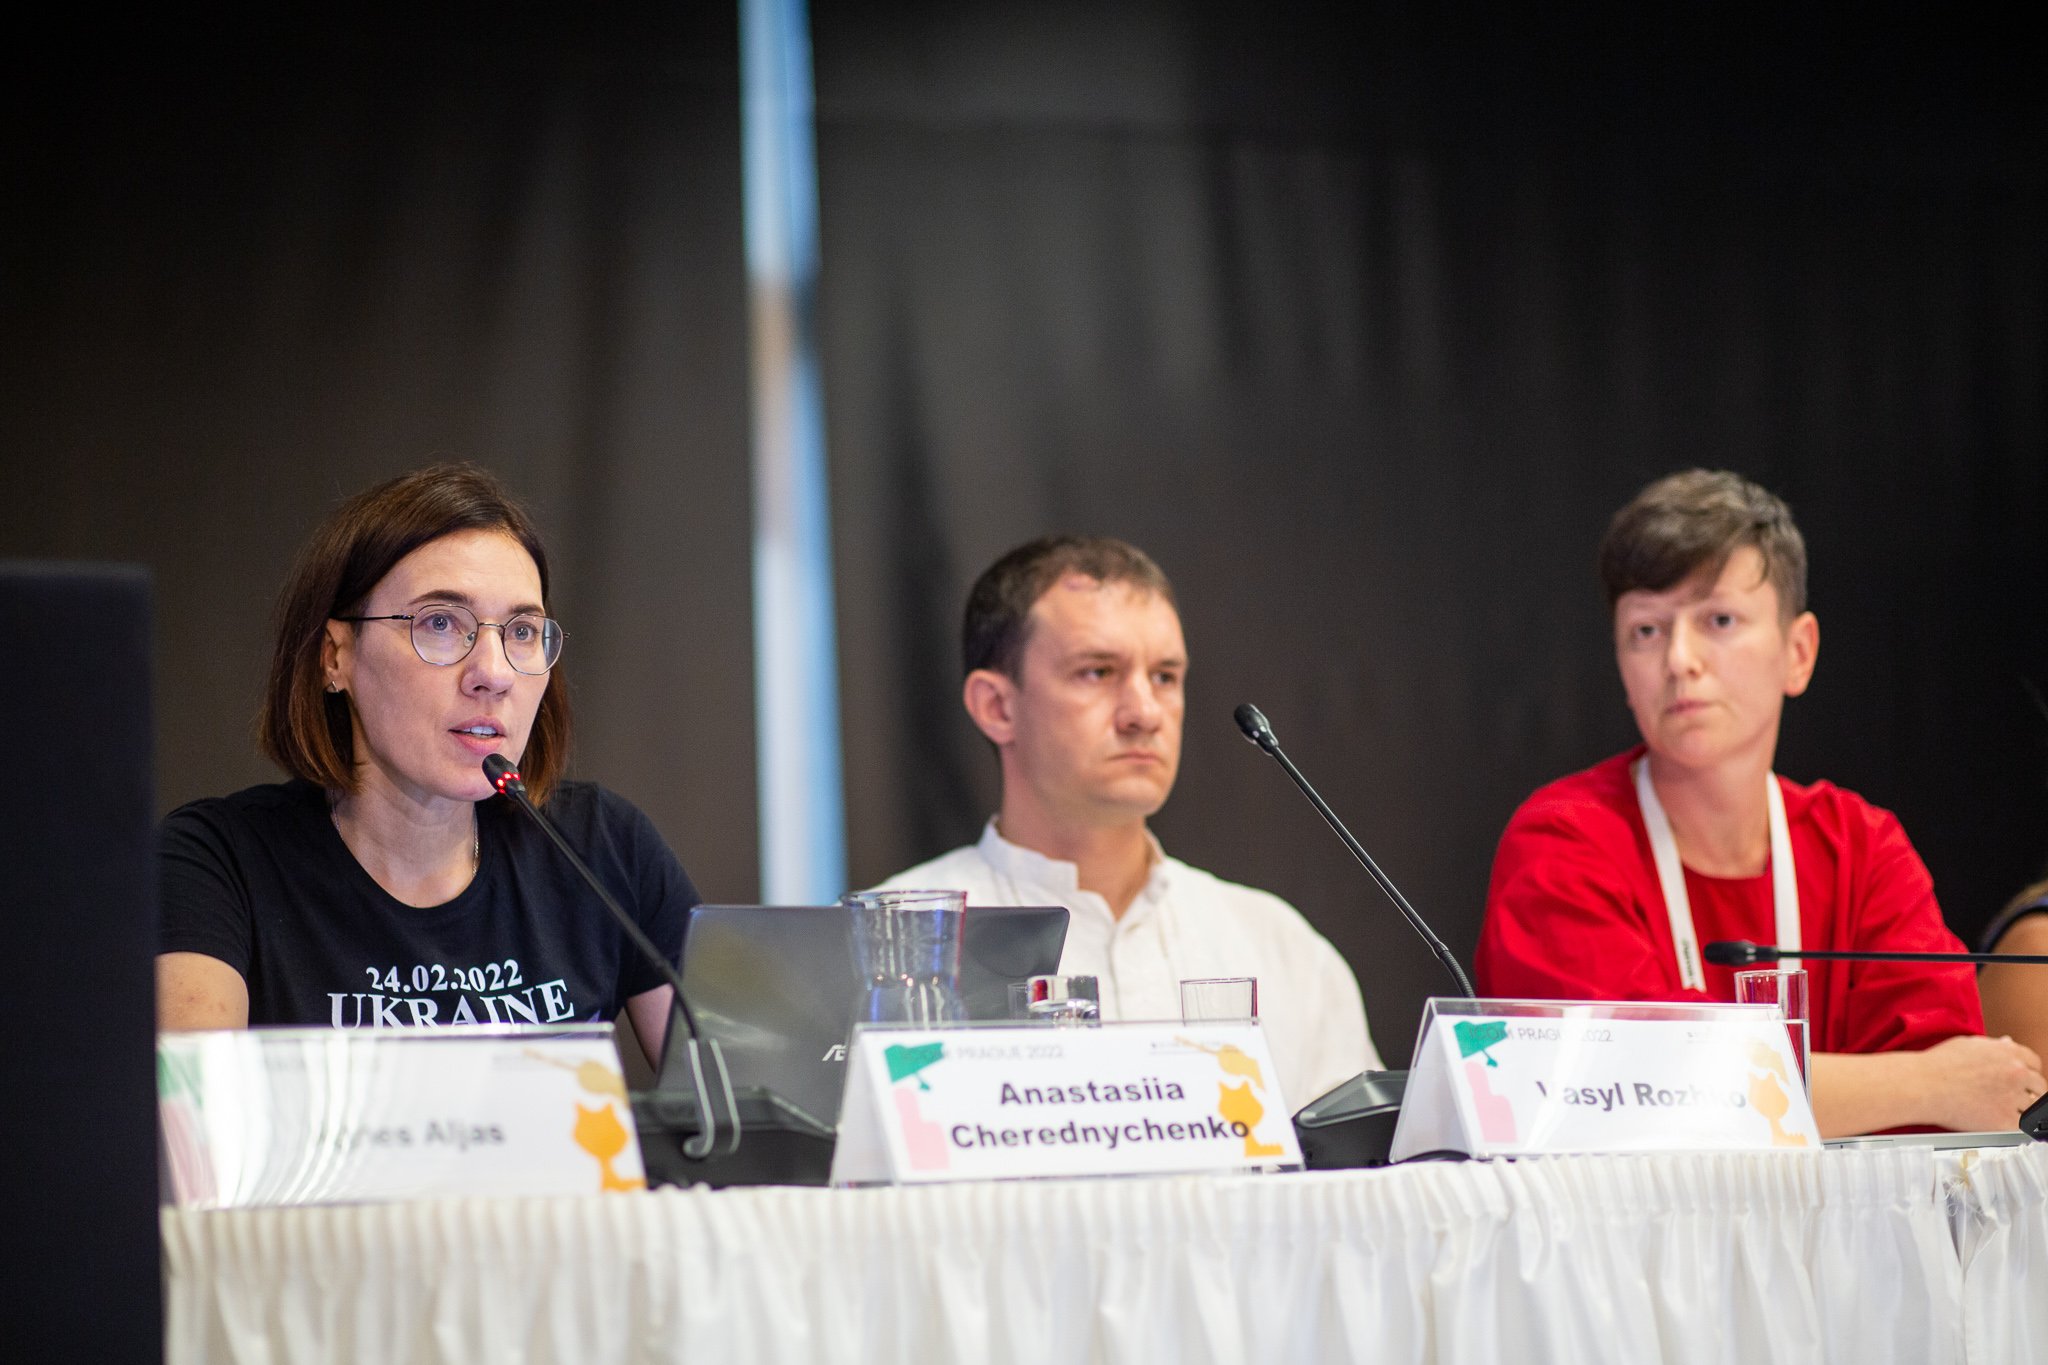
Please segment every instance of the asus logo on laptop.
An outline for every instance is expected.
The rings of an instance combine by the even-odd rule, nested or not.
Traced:
[[[847,1058],[847,1048],[845,1044],[833,1044],[827,1048],[821,1060],[827,1062],[845,1062]]]

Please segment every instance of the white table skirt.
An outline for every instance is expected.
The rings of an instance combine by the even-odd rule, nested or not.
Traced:
[[[1971,1154],[1947,1184],[1953,1203],[1961,1209],[1956,1238],[1963,1274],[1963,1321],[1966,1359],[1976,1361],[2040,1361],[2048,1358],[2048,1143]]]
[[[1145,1361],[1933,1362],[2031,1360],[2048,1337],[2048,1146],[1975,1152],[1963,1163],[1914,1148],[1779,1155],[1585,1157],[1255,1178],[1000,1183],[892,1190],[767,1189],[164,1214],[167,1359],[286,1365],[658,1361],[964,1361],[1039,1365]]]

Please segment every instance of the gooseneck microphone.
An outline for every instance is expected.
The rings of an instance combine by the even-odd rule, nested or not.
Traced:
[[[1281,749],[1270,724],[1258,707],[1246,702],[1235,709],[1235,722],[1248,739],[1275,759],[1301,790],[1455,980],[1465,998],[1474,998],[1474,989],[1452,953],[1354,837]]]
[[[1744,940],[1709,942],[1702,947],[1702,955],[1707,962],[1728,967],[1741,968],[1788,959],[1855,962],[1893,962],[1943,964],[2021,964],[2048,965],[2048,955],[1883,951],[1785,949]]]
[[[494,787],[530,818],[578,872],[639,952],[657,967],[673,989],[672,1019],[680,1019],[686,1036],[683,1042],[691,1093],[703,1122],[700,1130],[683,1143],[685,1155],[699,1161],[715,1154],[730,1155],[737,1150],[742,1131],[736,1098],[725,1061],[716,1039],[701,1039],[679,972],[614,898],[550,820],[532,803],[517,768],[503,756],[495,753],[484,757],[481,768]],[[665,1054],[661,1071],[664,1082],[676,1072]],[[667,1046],[676,1045],[672,1026]]]

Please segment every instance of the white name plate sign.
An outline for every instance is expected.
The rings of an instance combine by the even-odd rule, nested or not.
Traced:
[[[1820,1141],[1785,1021],[1767,1007],[1433,1000],[1428,1008],[1390,1153],[1395,1161],[1431,1151],[1459,1151],[1477,1157],[1547,1153],[1741,1149],[1816,1151]]]
[[[1027,1025],[938,1029],[861,1026],[854,1035],[831,1181],[836,1185],[1299,1167],[1301,1155],[1263,1033],[1253,1022],[1115,1023],[1094,1027]]]
[[[455,1027],[433,1030],[260,1029],[159,1034],[157,1064],[161,1126],[172,1197],[182,1208],[220,1208],[479,1195],[554,1195],[646,1187],[630,1105],[609,1023],[556,1028]]]

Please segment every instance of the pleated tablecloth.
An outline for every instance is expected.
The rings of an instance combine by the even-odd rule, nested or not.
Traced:
[[[2021,1361],[2048,1357],[2048,1144],[1952,1155],[1915,1147],[1774,1154],[1548,1158],[1280,1176],[1023,1182],[855,1191],[784,1188],[203,1212],[164,1211],[167,1360],[262,1365],[657,1362],[991,1362],[995,1365],[1079,1365],[1083,1362],[1738,1362]]]

